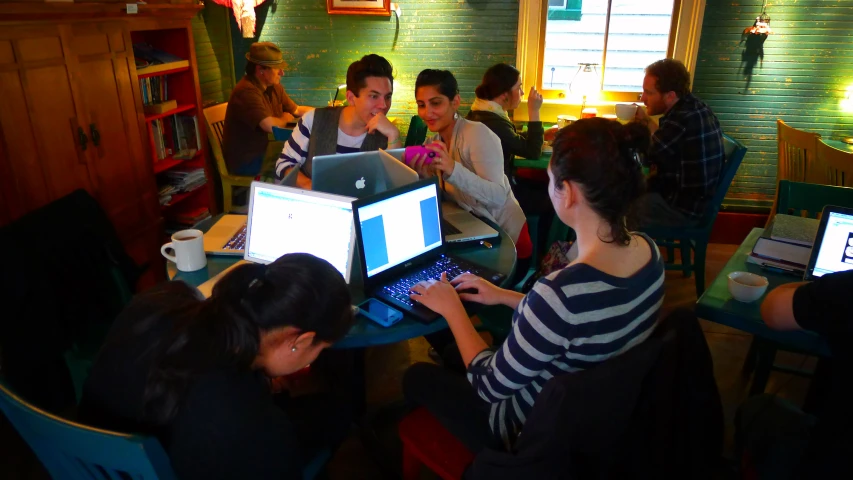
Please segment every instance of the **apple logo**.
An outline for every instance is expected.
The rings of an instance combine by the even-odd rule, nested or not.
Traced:
[[[354,183],[357,189],[361,189],[365,188],[366,184],[365,178],[363,177],[362,177]]]

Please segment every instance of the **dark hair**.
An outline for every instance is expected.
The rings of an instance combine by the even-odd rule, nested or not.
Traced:
[[[418,74],[415,85],[415,93],[420,88],[424,86],[435,86],[441,94],[452,100],[459,94],[459,90],[457,81],[453,74],[447,70],[425,69]]]
[[[518,70],[512,66],[504,63],[499,63],[491,67],[486,71],[480,84],[476,87],[475,92],[477,98],[491,100],[511,90],[519,80],[520,74]]]
[[[391,64],[384,57],[374,54],[370,54],[364,56],[359,60],[350,64],[347,70],[346,80],[347,90],[351,91],[357,97],[361,89],[366,87],[366,77],[384,77],[389,79],[393,87],[393,69]]]
[[[690,93],[690,77],[686,68],[682,62],[674,59],[663,59],[650,64],[645,70],[646,75],[650,75],[656,78],[655,89],[661,93],[674,92],[678,98],[682,98]]]
[[[139,328],[150,328],[155,322],[171,321],[171,329],[151,349],[154,358],[145,389],[145,419],[159,425],[167,424],[177,412],[188,384],[197,375],[219,368],[236,368],[242,372],[250,369],[259,352],[262,333],[279,327],[292,326],[303,332],[315,332],[314,341],[334,342],[345,335],[353,323],[349,290],[341,274],[327,261],[306,253],[286,254],[269,265],[245,264],[237,267],[216,283],[209,299],[203,301],[181,302],[173,308],[150,315]]]
[[[245,73],[251,77],[254,77],[256,74],[256,68],[254,68],[260,65],[253,62],[247,60],[245,69]]]
[[[635,154],[645,155],[650,145],[650,134],[647,128],[637,123],[622,125],[617,121],[601,118],[591,118],[577,121],[559,131],[554,141],[550,166],[556,189],[563,189],[563,181],[572,181],[579,185],[590,207],[610,225],[612,238],[602,240],[609,243],[614,242],[625,245],[630,242],[631,237],[626,225],[626,218],[632,204],[643,192],[645,183],[640,163],[635,159]]]

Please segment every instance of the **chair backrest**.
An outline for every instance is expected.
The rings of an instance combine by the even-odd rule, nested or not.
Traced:
[[[65,420],[32,406],[13,393],[4,383],[0,380],[0,408],[34,452],[53,478],[75,479],[172,479],[176,478],[166,454],[155,438],[123,434],[96,429]]]
[[[203,112],[210,142],[211,150],[213,153],[220,176],[233,176],[228,173],[222,150],[222,140],[224,133],[225,116],[228,103],[226,102],[210,107],[204,108]]]
[[[405,146],[409,146],[422,145],[426,138],[427,132],[427,127],[425,123],[418,115],[414,115],[411,120],[410,123],[406,138]]]
[[[787,125],[783,120],[777,119],[777,143],[778,147],[777,170],[777,181],[786,180],[801,182],[807,181],[813,164],[817,143],[820,138],[819,134],[796,129]]]
[[[853,208],[853,188],[798,182],[792,182],[784,180],[779,183],[777,202],[777,208],[775,213],[779,213],[812,218],[819,218],[823,208],[827,205],[835,205]]]
[[[713,196],[706,206],[705,212],[702,221],[702,225],[710,229],[712,227],[716,217],[721,207],[722,202],[725,197],[733,179],[745,155],[747,148],[738,141],[723,133],[723,138],[725,159],[717,187]]]
[[[285,142],[290,139],[293,133],[293,129],[277,127],[278,126],[272,126],[272,132],[275,142]]]
[[[853,187],[853,152],[843,151],[826,144],[822,140],[818,140],[817,144],[814,169],[816,174],[812,177],[823,179],[823,182],[810,182],[836,186]]]

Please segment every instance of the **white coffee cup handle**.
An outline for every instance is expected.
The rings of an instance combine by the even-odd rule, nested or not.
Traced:
[[[170,255],[166,253],[167,250],[172,249],[174,250],[172,245],[174,243],[170,242],[161,247],[161,254],[167,259],[173,262],[173,263],[177,263],[177,259],[175,255]]]

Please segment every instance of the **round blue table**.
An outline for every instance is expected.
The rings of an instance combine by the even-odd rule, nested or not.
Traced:
[[[357,348],[394,343],[436,332],[448,327],[443,317],[427,325],[408,315],[404,315],[403,320],[389,327],[384,327],[359,317],[347,335],[332,347],[337,349],[346,348]],[[516,262],[515,246],[511,238],[499,227],[491,222],[487,222],[500,233],[499,239],[489,239],[490,248],[476,243],[470,244],[450,245],[448,252],[460,258],[492,269],[506,275],[505,286],[513,276]],[[180,272],[172,261],[167,261],[167,270],[170,278],[180,280],[197,287],[232,266],[243,258],[240,256],[208,255],[206,268],[193,272]],[[353,304],[359,304],[365,300],[359,256],[355,254],[351,277],[350,288]],[[216,216],[200,223],[196,228],[206,232],[220,217]]]

